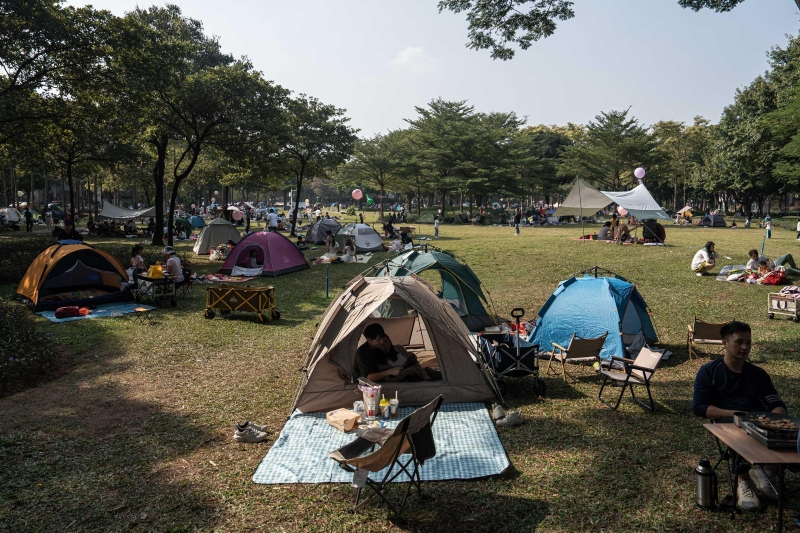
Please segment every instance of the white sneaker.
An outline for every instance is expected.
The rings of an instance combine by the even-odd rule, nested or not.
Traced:
[[[745,511],[758,511],[762,508],[759,500],[753,489],[752,482],[744,480],[739,480],[737,488],[737,504],[739,508]]]
[[[496,425],[499,427],[509,427],[521,425],[524,423],[524,418],[523,418],[520,410],[513,411],[509,411],[505,417],[496,421]]]
[[[264,441],[268,438],[268,434],[265,432],[256,430],[253,426],[247,426],[243,427],[237,424],[235,427],[234,440],[238,442],[256,443]]]
[[[697,275],[695,276],[702,277],[703,275],[703,273],[699,272],[695,274]]]
[[[494,420],[498,420],[503,418],[507,415],[505,411],[500,404],[493,404],[492,407],[492,417]]]
[[[265,425],[262,426],[248,421],[241,425],[242,428],[249,426],[261,432],[267,432],[267,426]]]
[[[759,467],[754,467],[749,471],[749,475],[755,486],[762,495],[768,499],[774,501],[778,501],[778,495],[774,487],[771,483],[763,469]]]

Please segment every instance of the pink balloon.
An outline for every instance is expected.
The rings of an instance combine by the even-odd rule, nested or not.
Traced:
[[[635,169],[634,174],[636,178],[640,180],[643,179],[646,173],[644,168],[640,167],[639,167]]]
[[[622,216],[627,216],[628,212],[627,210],[620,206],[618,206],[617,209],[618,213]]]
[[[356,190],[353,190],[351,196],[352,194],[353,199],[358,200],[362,199],[363,195],[362,191],[359,189],[354,189]]]
[[[241,220],[243,218],[243,214],[242,212],[237,210],[232,212],[232,218],[237,221]]]

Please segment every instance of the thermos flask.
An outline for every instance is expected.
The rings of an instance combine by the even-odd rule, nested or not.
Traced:
[[[699,465],[695,468],[696,491],[696,503],[698,507],[705,509],[716,509],[718,501],[718,493],[717,478],[715,473],[712,468],[709,460],[704,458],[700,460]]]

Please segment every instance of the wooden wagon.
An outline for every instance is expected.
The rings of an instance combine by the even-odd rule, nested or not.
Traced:
[[[216,286],[208,286],[206,292],[206,308],[204,314],[205,318],[212,319],[216,316],[216,311],[220,311],[220,316],[224,317],[231,312],[236,311],[257,313],[257,318],[259,322],[269,321],[280,318],[280,314],[276,308],[274,287],[243,287],[228,285],[220,285]]]

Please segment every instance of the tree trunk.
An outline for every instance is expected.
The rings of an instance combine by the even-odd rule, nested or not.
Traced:
[[[69,194],[70,212],[70,216],[74,224],[76,223],[75,216],[75,210],[74,191],[72,175],[72,167],[73,163],[71,159],[68,159],[67,162],[66,172],[68,185],[70,189]]]
[[[296,178],[297,194],[292,212],[290,237],[295,237],[296,235],[297,219],[300,199],[303,182],[305,168],[306,164],[305,160],[302,160],[299,171],[296,171]]]
[[[155,228],[152,238],[152,246],[163,246],[164,208],[164,184],[165,162],[168,139],[166,135],[161,135],[160,138],[151,142],[155,147],[157,151],[157,159],[153,170],[153,174],[155,189]]]
[[[380,188],[380,197],[381,195],[380,204],[380,218],[383,222],[384,218],[384,187],[383,182],[381,179]]]

